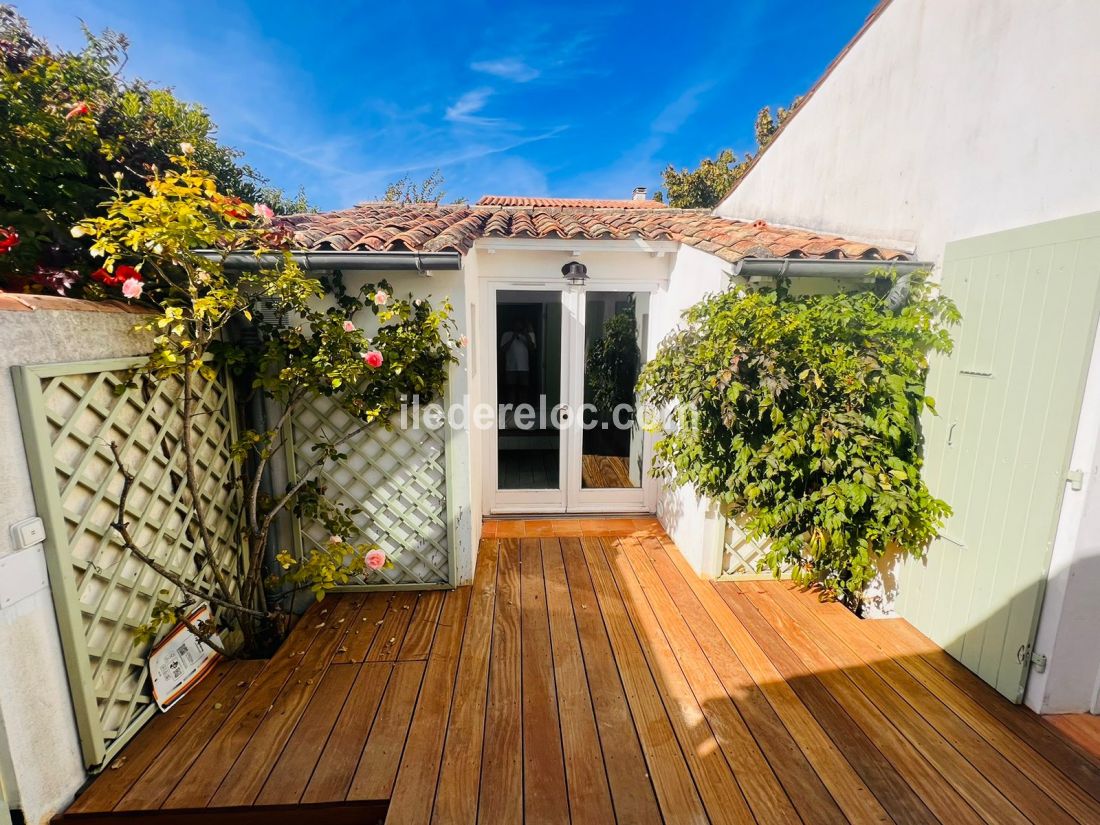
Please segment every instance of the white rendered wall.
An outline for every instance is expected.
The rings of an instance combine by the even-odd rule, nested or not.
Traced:
[[[1089,0],[1004,0],[998,3],[950,0],[894,0],[784,129],[737,188],[716,208],[719,215],[836,232],[850,238],[915,247],[920,258],[940,262],[947,241],[1097,210],[1096,188],[1088,183],[1100,179],[1100,153],[1095,149],[1100,128],[1100,101],[1095,82],[1100,76],[1100,3]]]
[[[43,823],[68,804],[86,779],[50,589],[36,589],[0,611],[0,774],[9,807],[21,809],[28,823]],[[11,557],[14,551],[8,527],[13,523],[37,515],[20,428],[10,367],[138,355],[149,350],[147,339],[132,332],[138,317],[131,313],[105,311],[107,307],[57,299],[37,302],[64,310],[9,311],[19,302],[17,296],[4,296],[0,306],[0,558]],[[33,564],[44,571],[43,547],[39,545],[19,552],[34,555]]]
[[[702,577],[713,578],[721,572],[722,555],[721,548],[724,522],[711,502],[698,496],[690,485],[677,486],[662,480],[658,489],[657,515],[662,525],[691,566]],[[649,357],[653,356],[660,341],[678,326],[683,311],[710,293],[722,291],[728,283],[729,264],[716,257],[682,245],[675,255],[669,275],[668,288],[657,296],[652,310],[650,335],[651,349]]]
[[[1100,178],[1100,100],[1093,81],[1100,76],[1100,3],[1077,0],[1007,0],[998,4],[949,0],[893,0],[716,211],[721,215],[834,232],[852,238],[916,248],[917,257],[939,264],[949,241],[1098,210],[1100,199],[1090,182]],[[1066,490],[1035,651],[1048,656],[1048,673],[1031,672],[1025,702],[1043,712],[1095,710],[1100,652],[1096,628],[1100,625],[1100,540],[1100,486],[1095,479],[1100,467],[1100,380],[1095,353],[1073,455],[1074,467],[1086,471],[1083,491]]]

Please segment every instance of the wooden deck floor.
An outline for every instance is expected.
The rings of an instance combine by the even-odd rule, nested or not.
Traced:
[[[133,811],[144,821],[318,822],[457,823],[842,823],[1059,823],[1100,822],[1100,769],[1052,726],[1028,711],[1012,706],[901,620],[865,621],[779,582],[711,583],[697,579],[654,521],[496,522],[483,541],[474,585],[449,592],[333,596],[311,610],[271,662],[228,664],[138,737],[73,805],[64,821],[112,822]]]

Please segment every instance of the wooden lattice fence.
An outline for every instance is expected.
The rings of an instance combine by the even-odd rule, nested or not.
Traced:
[[[773,574],[766,568],[760,569],[761,562],[770,548],[770,543],[766,540],[755,540],[750,538],[742,528],[735,516],[728,513],[725,517],[724,534],[722,544],[722,566],[719,578],[733,580],[750,580],[771,579]],[[789,570],[784,570],[783,578],[789,577]]]
[[[453,509],[448,501],[451,489],[446,425],[432,428],[421,413],[414,423],[412,410],[404,427],[399,416],[389,427],[375,426],[342,446],[347,458],[325,461],[318,476],[328,498],[363,510],[356,520],[362,539],[385,550],[394,567],[378,571],[341,590],[386,589],[422,589],[451,586],[454,582],[452,551],[454,544]],[[357,422],[328,397],[319,397],[297,411],[290,425],[288,460],[291,479],[314,462],[318,442],[330,441],[358,426]],[[315,522],[304,519],[294,525],[294,542],[299,555],[325,543],[328,531]]]
[[[37,509],[47,525],[46,556],[84,758],[90,767],[108,761],[155,710],[147,678],[147,645],[135,644],[134,629],[148,621],[158,600],[178,601],[176,588],[124,549],[110,525],[116,516],[123,479],[113,464],[109,444],[116,441],[135,480],[125,511],[136,543],[154,554],[159,562],[204,591],[212,586],[213,571],[204,556],[192,518],[190,492],[185,484],[179,380],[131,383],[132,371],[145,359],[127,359],[14,368],[21,423],[31,471]],[[197,410],[193,432],[202,495],[221,555],[215,562],[234,586],[240,577],[241,554],[237,553],[235,485],[229,483],[235,470],[228,451],[237,428],[229,385],[196,376]]]

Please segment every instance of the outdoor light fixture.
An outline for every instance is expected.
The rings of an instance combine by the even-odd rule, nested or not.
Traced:
[[[571,261],[562,267],[562,273],[564,278],[572,285],[583,285],[588,278],[587,271],[587,267],[583,264],[575,261]]]

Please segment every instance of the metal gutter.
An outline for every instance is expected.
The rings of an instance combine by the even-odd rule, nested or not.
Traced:
[[[932,262],[901,260],[888,261],[860,259],[803,259],[747,257],[733,263],[732,276],[748,279],[756,277],[791,278],[821,277],[828,278],[869,278],[875,271],[888,270],[902,276],[921,270],[932,270]]]
[[[422,273],[431,270],[459,270],[463,267],[461,254],[457,252],[373,251],[293,251],[290,256],[306,270],[414,270]],[[284,259],[280,253],[230,252],[225,258],[225,265],[231,269],[250,271],[277,267]],[[198,254],[211,260],[221,260],[224,254],[213,250],[197,250]]]

